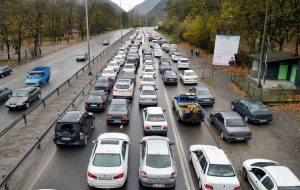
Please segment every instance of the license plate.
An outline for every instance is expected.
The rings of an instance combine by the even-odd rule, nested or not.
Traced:
[[[164,187],[166,185],[162,184],[153,184],[153,187]]]
[[[92,107],[97,107],[97,105],[93,104],[89,105]]]
[[[205,102],[211,101],[208,99],[204,99]]]
[[[115,123],[121,123],[121,120],[114,120]]]
[[[237,137],[236,140],[243,140],[245,139],[241,137]]]
[[[267,120],[260,120],[260,122],[267,122]]]
[[[16,107],[16,105],[10,105],[10,107]]]
[[[63,137],[62,140],[65,141],[70,141],[72,139],[70,138]]]
[[[99,180],[111,180],[111,178],[109,177],[99,177]]]

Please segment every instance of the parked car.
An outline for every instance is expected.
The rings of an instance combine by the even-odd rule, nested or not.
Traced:
[[[103,90],[93,90],[89,92],[87,99],[85,102],[85,109],[88,111],[101,111],[105,110],[108,103],[108,93]]]
[[[262,159],[250,159],[243,162],[242,167],[242,175],[245,180],[248,181],[254,190],[269,190],[267,189],[276,190],[296,190],[300,189],[300,181],[297,177],[288,167],[280,165],[280,164],[272,160]]]
[[[103,40],[102,45],[105,46],[110,44],[110,42],[107,38],[106,40]]]
[[[210,89],[206,87],[195,86],[195,87],[190,88],[189,91],[190,93],[194,93],[197,97],[198,101],[201,106],[205,106],[207,105],[211,106],[214,105],[215,101],[215,97],[212,94]]]
[[[144,77],[143,75],[140,83],[141,88],[143,86],[151,86],[155,87],[155,81],[154,77],[149,75],[145,75]]]
[[[231,103],[232,110],[236,111],[237,112],[244,118],[246,122],[257,123],[270,123],[273,119],[273,115],[271,111],[260,101],[255,99],[244,99],[242,100],[233,100]]]
[[[115,72],[119,72],[120,68],[120,66],[118,62],[116,61],[110,61],[107,66],[107,68],[111,68],[115,70]]]
[[[177,68],[180,69],[189,69],[189,60],[186,58],[180,57],[177,64]]]
[[[121,74],[120,79],[129,79],[132,81],[130,82],[136,83],[136,76],[134,71],[123,71]]]
[[[176,72],[170,70],[166,70],[166,71],[162,73],[162,79],[165,85],[166,84],[176,84],[177,86],[178,81],[178,77]]]
[[[142,110],[143,123],[144,131],[145,134],[161,134],[166,135],[168,131],[168,124],[164,114],[164,112],[161,107],[147,107]]]
[[[3,78],[5,76],[13,74],[12,73],[12,68],[10,66],[4,65],[5,66],[0,66],[0,77]]]
[[[39,87],[23,87],[25,88],[21,88],[14,92],[13,94],[8,100],[5,104],[5,106],[9,108],[10,110],[16,108],[29,108],[31,103],[32,104],[35,101],[39,99],[41,99],[41,91]]]
[[[182,70],[180,73],[180,77],[181,81],[185,84],[197,84],[198,82],[198,77],[194,71],[192,70]]]
[[[76,60],[77,62],[81,61],[85,61],[88,60],[88,54],[85,52],[80,52],[82,53],[78,53],[76,56]]]
[[[88,142],[88,138],[89,138],[92,131],[95,126],[95,117],[93,113],[91,113],[84,111],[67,111],[60,116],[55,126],[53,140],[55,144],[59,146],[62,145],[76,145],[85,146]]]
[[[94,147],[90,159],[87,170],[87,182],[90,187],[93,188],[110,189],[123,187],[127,179],[128,173],[129,149],[130,142],[129,138],[126,134],[120,133],[102,133],[94,142]]]
[[[246,141],[250,139],[251,139],[252,134],[250,129],[243,120],[240,115],[239,115],[235,112],[214,112],[210,113],[210,121],[216,128],[221,134],[221,139],[225,140],[229,142],[234,141]]]
[[[112,68],[106,68],[102,71],[102,75],[100,76],[108,77],[113,80],[116,80],[117,74],[117,72]]]
[[[139,105],[156,106],[157,106],[158,102],[158,100],[156,90],[154,87],[150,86],[143,86],[140,91],[139,104]]]
[[[124,124],[129,123],[129,116],[130,118],[129,111],[129,101],[126,99],[112,99],[109,105],[107,116],[107,123],[109,124],[113,123],[120,124]]]
[[[175,187],[177,175],[176,165],[175,161],[171,147],[173,144],[167,137],[153,136],[149,136],[147,137],[143,137],[140,143],[140,156],[139,175],[139,179],[142,185],[147,187],[156,188],[170,188]]]
[[[116,83],[113,90],[113,97],[116,98],[126,98],[131,99],[133,98],[134,90],[134,83],[129,79],[119,79]]]
[[[143,77],[145,75],[149,75],[154,77],[155,78],[156,77],[155,70],[153,67],[149,66],[145,67],[144,68],[143,73]]]
[[[161,62],[159,66],[159,72],[162,73],[168,70],[170,71],[171,70],[171,66],[170,63],[166,62]]]
[[[112,89],[114,84],[114,80],[107,76],[100,76],[97,80],[94,87],[94,90],[104,90],[106,92],[111,92]]]
[[[215,146],[209,145],[191,145],[189,150],[190,154],[190,160],[195,170],[196,175],[199,183],[198,185],[199,189],[220,190],[240,190],[240,184],[237,177],[236,173],[230,161],[223,150]]]
[[[0,103],[4,101],[9,99],[12,95],[12,90],[5,87],[0,86]]]

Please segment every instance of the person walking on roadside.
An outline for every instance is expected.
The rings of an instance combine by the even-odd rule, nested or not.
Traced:
[[[195,53],[198,58],[199,52],[199,50],[197,48]]]
[[[194,52],[194,50],[195,49],[191,48],[191,56],[193,56]]]

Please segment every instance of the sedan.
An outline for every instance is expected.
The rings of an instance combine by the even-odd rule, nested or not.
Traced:
[[[98,78],[95,84],[94,89],[97,90],[104,90],[106,92],[111,92],[112,89],[114,84],[114,80],[110,78],[105,76],[102,76]]]
[[[129,123],[129,101],[126,99],[112,99],[109,106],[107,116],[107,123],[110,124],[110,123],[123,124]]]
[[[18,89],[8,100],[4,105],[10,109],[17,108],[29,108],[32,103],[36,100],[41,99],[41,91],[39,87],[23,87],[25,88]]]
[[[0,102],[2,102],[10,98],[12,94],[12,90],[5,87],[1,87],[0,85]]]
[[[111,68],[115,70],[115,72],[119,72],[120,68],[120,66],[118,62],[116,61],[110,61],[107,66],[107,68]]]
[[[158,102],[158,100],[156,90],[154,87],[150,86],[145,86],[141,88],[141,90],[139,100],[139,105],[152,105],[157,106]]]
[[[84,52],[82,53],[80,53],[76,55],[76,60],[77,62],[82,61],[86,61],[88,58],[88,54]]]
[[[155,78],[156,77],[155,73],[155,69],[153,67],[149,66],[148,66],[144,68],[143,73],[143,77],[145,75],[149,75],[154,77]]]
[[[134,83],[136,83],[136,76],[134,71],[123,71],[123,73],[121,73],[120,79],[129,79]]]
[[[145,134],[162,134],[166,135],[168,131],[168,124],[164,114],[164,112],[161,107],[147,107],[142,110],[143,123],[144,131]]]
[[[125,57],[124,59],[122,55],[118,55],[116,56],[115,56],[113,60],[117,61],[119,64],[120,66],[121,64],[121,66],[125,64]]]
[[[147,60],[144,62],[143,69],[147,66],[150,66],[154,68],[154,62],[151,60]]]
[[[125,71],[136,72],[136,68],[134,64],[130,64],[126,63],[123,68],[124,73]]]
[[[159,72],[162,73],[166,71],[170,71],[171,70],[171,66],[169,62],[160,62],[159,68]]]
[[[251,131],[247,126],[243,119],[235,112],[212,112],[214,113],[210,113],[210,121],[216,128],[221,134],[221,139],[226,140],[229,142],[234,141],[246,141],[252,138],[250,137],[252,136]]]
[[[116,83],[113,90],[113,97],[116,98],[127,98],[131,99],[133,98],[134,90],[134,83],[129,79],[122,79]]]
[[[87,179],[88,185],[92,188],[100,188],[104,189],[119,188],[123,186],[127,180],[128,172],[129,148],[130,143],[129,138],[126,134],[120,133],[102,133],[93,143],[95,144],[90,158],[87,170]]]
[[[149,75],[145,75],[144,77],[143,75],[140,83],[141,88],[143,86],[151,86],[155,87],[155,81],[154,77]]]
[[[209,88],[205,87],[202,87],[196,86],[189,89],[190,94],[191,93],[193,93],[197,96],[198,102],[201,106],[205,106],[207,105],[211,106],[214,105],[215,101],[215,99],[211,92]]]
[[[184,70],[180,72],[180,77],[181,81],[185,84],[197,84],[198,82],[198,77],[194,71],[192,70]]]
[[[118,51],[117,56],[122,56],[122,58],[126,60],[126,55],[125,51]]]
[[[153,61],[152,55],[149,55],[148,54],[144,55],[144,59],[143,57],[144,61],[149,60]]]
[[[165,85],[166,84],[173,84],[177,85],[178,81],[178,77],[176,72],[167,70],[168,71],[163,72],[162,75],[162,79]]]
[[[106,77],[104,76],[108,77],[113,80],[116,80],[117,74],[117,72],[112,68],[105,68],[102,73],[102,76]]]
[[[3,78],[5,76],[13,74],[12,73],[12,68],[10,66],[4,65],[6,66],[0,66],[0,77]]]
[[[255,99],[247,99],[243,100],[233,100],[231,103],[232,110],[233,110],[239,113],[244,118],[246,122],[257,123],[268,123],[272,121],[273,119],[273,115],[271,111],[260,101]]]
[[[87,99],[85,102],[85,109],[88,111],[101,111],[105,110],[106,106],[108,102],[108,93],[102,90],[96,90],[98,91],[92,90],[93,91],[89,92]]]
[[[161,63],[162,62],[166,62],[171,63],[170,58],[167,56],[162,56],[159,61],[160,65]]]
[[[110,42],[107,38],[107,40],[104,40],[102,43],[103,46],[106,46],[110,44]]]
[[[154,56],[157,57],[162,57],[163,55],[163,51],[160,49],[155,49],[154,52]]]
[[[180,53],[178,52],[176,52],[172,54],[171,59],[175,62],[179,61],[180,58],[184,56]]]
[[[147,187],[156,188],[168,188],[175,187],[176,181],[176,177],[177,173],[176,166],[171,147],[173,144],[167,137],[153,136],[143,137],[140,143],[140,156],[139,175],[139,179],[142,185]]]

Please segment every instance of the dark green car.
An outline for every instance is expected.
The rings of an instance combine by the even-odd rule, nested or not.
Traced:
[[[273,116],[272,112],[268,110],[268,109],[261,101],[254,99],[247,99],[243,100],[233,100],[231,103],[231,109],[237,112],[244,118],[246,122],[255,123],[269,123],[273,120]]]
[[[12,94],[12,90],[5,87],[1,87],[0,85],[0,102],[2,102],[9,99]]]

